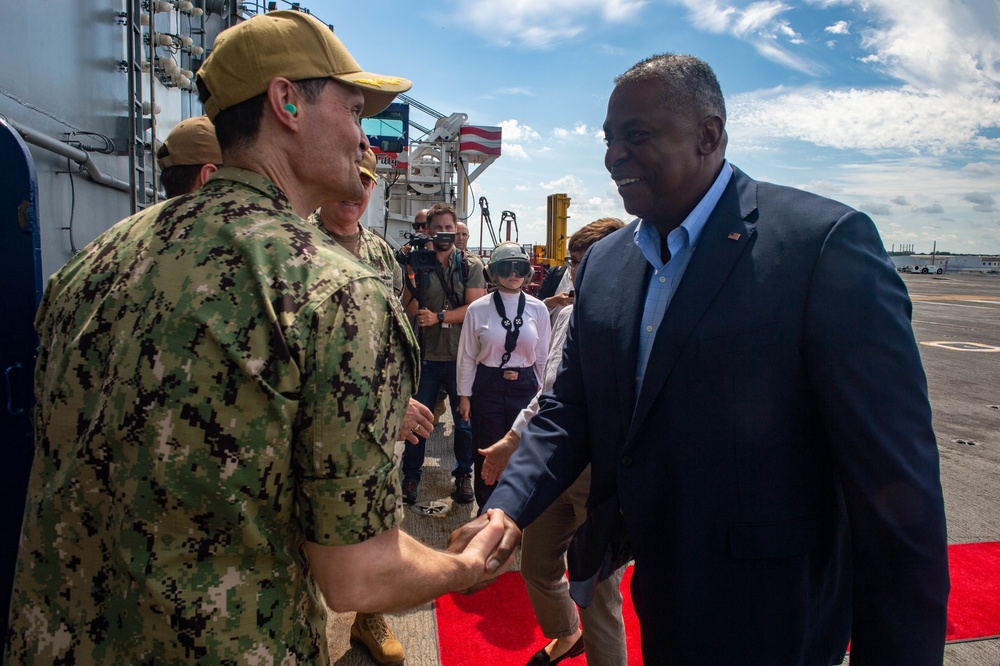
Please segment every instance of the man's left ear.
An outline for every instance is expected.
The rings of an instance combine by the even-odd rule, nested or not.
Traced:
[[[218,170],[217,166],[213,164],[204,164],[200,169],[196,181],[196,189],[200,189],[207,181],[210,176]]]
[[[716,152],[720,147],[724,147],[725,141],[725,133],[724,122],[721,117],[712,115],[706,118],[703,124],[703,133],[701,145],[703,154],[707,155]]]

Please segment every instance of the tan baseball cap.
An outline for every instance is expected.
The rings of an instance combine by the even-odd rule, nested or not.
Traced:
[[[359,166],[361,172],[369,177],[374,181],[378,180],[376,173],[377,160],[373,150],[369,148],[362,159]]]
[[[211,94],[204,102],[204,110],[212,121],[219,112],[265,92],[272,78],[281,76],[293,81],[314,78],[331,78],[359,89],[364,94],[365,104],[362,115],[369,116],[384,110],[398,94],[410,89],[413,83],[405,78],[375,74],[363,71],[345,47],[328,26],[309,14],[290,10],[280,10],[257,15],[220,33],[214,42],[214,49],[196,74]]]
[[[205,115],[183,120],[173,127],[164,143],[165,150],[157,153],[167,152],[161,157],[157,156],[160,170],[175,166],[213,164],[218,166],[223,164],[221,152],[215,133],[214,125]]]

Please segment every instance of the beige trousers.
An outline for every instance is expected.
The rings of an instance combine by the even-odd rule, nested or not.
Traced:
[[[588,608],[579,610],[569,595],[569,583],[566,573],[566,552],[572,536],[586,518],[585,504],[589,493],[591,471],[589,465],[579,479],[530,525],[524,530],[522,539],[521,572],[539,625],[547,638],[559,638],[572,635],[582,622],[588,666],[621,666],[628,663],[622,614],[622,598],[620,587],[624,567],[598,585],[592,605]]]

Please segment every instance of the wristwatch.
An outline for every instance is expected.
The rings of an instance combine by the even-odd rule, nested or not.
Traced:
[[[438,323],[443,324],[445,320],[445,313],[443,310],[439,312],[438,311],[437,315]]]

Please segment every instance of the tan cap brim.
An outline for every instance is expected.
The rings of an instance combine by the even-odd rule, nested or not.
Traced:
[[[280,10],[257,15],[220,33],[217,38],[212,52],[199,69],[198,77],[208,94],[204,102],[205,115],[214,120],[219,112],[265,92],[270,82],[278,76],[294,81],[315,78],[330,78],[359,89],[365,97],[363,115],[369,116],[384,110],[398,94],[412,88],[412,82],[404,78],[364,72],[330,28],[312,16],[298,11]]]
[[[357,72],[357,73],[333,76],[331,78],[360,89],[365,98],[365,104],[362,115],[368,117],[376,114],[386,109],[394,100],[397,95],[411,89],[412,82],[404,78],[388,76],[366,72]]]

